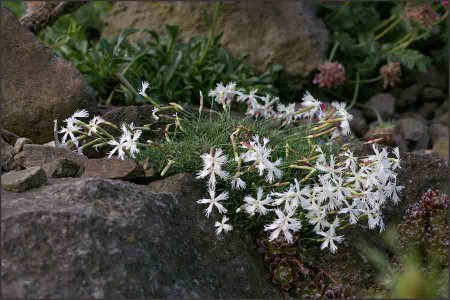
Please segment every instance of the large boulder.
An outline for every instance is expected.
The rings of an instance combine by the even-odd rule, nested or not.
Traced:
[[[310,5],[304,1],[225,1],[222,6],[217,26],[217,32],[223,32],[221,43],[232,54],[238,57],[243,53],[249,54],[249,61],[256,71],[261,72],[267,68],[269,64],[283,64],[288,74],[305,76],[324,60],[328,45],[328,33],[322,21],[316,17]],[[137,2],[117,2],[110,12],[105,21],[106,25],[103,33],[106,37],[119,34],[123,30],[130,28],[146,28],[154,30],[159,34],[166,34],[166,25],[179,25],[179,38],[184,41],[196,36],[208,36],[208,28],[204,21],[204,10],[206,9],[211,19],[214,14],[215,2],[191,2],[185,1],[169,2],[163,1],[155,2],[151,1],[147,3]],[[149,39],[149,34],[136,34],[132,36],[133,40]]]
[[[194,176],[182,174],[156,183],[150,187],[136,185],[131,183],[98,178],[51,179],[48,186],[18,194],[2,191],[1,227],[2,231],[2,298],[176,298],[281,298],[278,290],[270,284],[265,275],[261,259],[250,236],[237,229],[221,237],[215,235],[214,220],[205,218],[203,208],[195,202],[201,195],[201,189],[197,187]],[[151,192],[155,189],[165,192]]]
[[[1,99],[2,113],[2,126],[20,136],[30,138],[36,143],[43,143],[53,140],[53,120],[57,119],[61,120],[69,116],[77,109],[85,108],[91,111],[96,110],[96,103],[93,91],[75,67],[68,62],[55,56],[51,48],[41,43],[37,37],[26,28],[22,26],[16,18],[7,10],[0,8],[0,24],[2,40],[0,44],[1,62],[2,69],[0,75],[2,95]]]

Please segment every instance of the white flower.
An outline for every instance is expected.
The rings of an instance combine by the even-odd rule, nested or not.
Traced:
[[[142,88],[140,89],[138,89],[138,94],[139,94],[145,97],[146,95],[147,97],[146,91],[149,86],[149,83],[146,81],[142,81]]]
[[[275,212],[278,218],[274,220],[273,224],[265,225],[264,231],[272,231],[269,237],[270,241],[277,239],[281,232],[283,232],[285,240],[292,244],[293,240],[293,236],[291,232],[297,232],[301,227],[299,220],[295,218],[292,218],[294,211],[289,211],[286,215],[280,210],[278,208]]]
[[[137,142],[142,132],[143,131],[139,130],[134,131],[134,124],[132,123],[127,126],[124,122],[121,128],[123,133],[121,139],[125,140],[124,141],[123,146],[124,144],[125,149],[129,151],[131,156],[131,157],[135,158],[135,153],[139,153],[139,149],[137,147]],[[127,129],[130,128],[131,130]]]
[[[109,153],[108,158],[111,158],[117,151],[118,153],[118,157],[123,160],[125,159],[125,150],[124,152],[125,146],[126,141],[122,136],[119,142],[115,140],[108,141],[108,144],[115,146]]]
[[[281,206],[284,202],[284,211],[287,212],[291,210],[295,210],[299,205],[300,203],[304,203],[308,200],[303,196],[308,194],[308,188],[300,189],[300,185],[297,179],[294,179],[295,183],[295,186],[291,184],[285,192],[281,193],[272,193],[272,196],[278,197],[278,199],[274,199],[273,205]]]
[[[321,250],[322,250],[328,247],[332,253],[336,253],[337,247],[334,242],[335,242],[339,243],[343,241],[343,236],[336,236],[335,228],[339,226],[339,219],[336,217],[335,221],[333,223],[330,227],[328,231],[326,232],[320,231],[316,233],[325,237],[325,239],[321,246]]]
[[[69,136],[72,142],[73,142],[77,147],[79,143],[77,139],[74,134],[75,131],[80,131],[82,128],[79,126],[74,124],[72,120],[69,118],[70,119],[66,119],[66,121],[67,125],[60,130],[59,133],[64,133],[63,137],[62,138],[62,144],[66,144],[66,141],[68,137]]]
[[[78,118],[85,118],[89,116],[89,114],[87,110],[83,109],[75,111],[75,113],[70,117],[76,121],[78,121]]]
[[[159,120],[160,117],[156,114],[159,110],[158,108],[154,108],[152,111],[152,116],[156,121]]]
[[[256,94],[258,90],[256,88],[255,90],[251,90],[249,94],[240,93],[237,99],[238,102],[245,102],[243,101],[252,102],[257,102],[258,95],[257,97]]]
[[[347,157],[345,161],[345,169],[349,169],[353,171],[356,169],[357,165],[358,158],[354,156],[353,152],[349,150],[347,150],[347,151],[339,155],[342,156]]]
[[[220,148],[216,150],[214,155],[206,153],[202,154],[201,157],[203,161],[203,170],[199,172],[197,178],[204,178],[210,175],[209,182],[209,187],[215,187],[216,181],[216,175],[223,179],[227,178],[229,174],[227,171],[222,170],[222,165],[226,164],[228,159],[226,155],[222,155],[224,151]]]
[[[90,128],[88,134],[90,137],[92,134],[93,133],[97,133],[97,131],[98,125],[105,122],[105,120],[99,116],[95,116],[89,123],[88,125]]]
[[[244,162],[249,162],[254,161],[255,166],[259,169],[259,175],[262,176],[265,169],[268,173],[266,177],[267,182],[272,183],[275,178],[281,178],[282,172],[277,166],[281,165],[282,160],[280,159],[274,162],[269,161],[270,155],[272,150],[266,147],[270,139],[263,138],[263,145],[259,141],[259,136],[255,135],[249,145],[245,145],[242,147],[248,149],[248,151],[242,155]]]
[[[222,231],[228,232],[232,230],[233,228],[233,226],[228,224],[224,224],[230,219],[224,215],[221,222],[216,221],[215,223],[215,227],[219,227],[216,230],[216,234],[219,235],[220,235]]]
[[[233,189],[241,190],[245,189],[246,185],[246,184],[241,178],[237,177],[232,180],[231,185]]]
[[[295,112],[295,103],[292,103],[287,106],[286,106],[283,104],[279,104],[277,108],[278,112],[280,113],[280,117],[281,119],[283,118],[285,119],[283,123],[283,125],[290,124],[291,120],[292,122],[292,117],[294,116]]]
[[[209,191],[210,197],[209,199],[202,199],[197,201],[197,203],[202,204],[209,204],[208,208],[205,211],[206,216],[208,219],[212,211],[213,206],[215,206],[221,214],[225,213],[228,211],[227,210],[220,202],[228,199],[228,192],[224,192],[219,195],[216,198],[215,194],[215,190],[210,188],[209,187],[208,193]]]
[[[342,119],[342,121],[340,121],[340,125],[342,133],[342,134],[346,135],[350,133],[350,126],[349,121],[353,120],[353,116],[346,111],[346,103],[344,102],[339,103],[334,101],[331,105],[336,109],[336,114],[338,118]]]
[[[399,148],[397,147],[395,148],[394,148],[393,152],[396,157],[392,166],[392,170],[394,170],[398,168],[402,168],[400,166],[400,160],[401,162],[400,157]]]
[[[356,224],[358,219],[358,217],[363,211],[363,210],[359,208],[361,204],[361,201],[358,199],[356,198],[352,200],[351,206],[345,199],[344,202],[347,207],[341,209],[338,213],[340,214],[344,214],[348,213],[349,215],[349,219],[351,224]]]
[[[316,169],[324,173],[326,173],[322,176],[326,179],[332,178],[334,179],[340,177],[342,173],[342,168],[336,168],[335,163],[334,157],[335,156],[331,155],[330,156],[329,164],[325,162],[321,163],[317,162],[316,165]]]
[[[214,98],[215,101],[220,104],[224,104],[226,99],[231,100],[232,97],[237,94],[237,91],[235,90],[236,84],[237,83],[231,82],[225,86],[224,86],[222,82],[221,82],[217,84],[215,89],[209,91],[208,96]]]
[[[256,199],[251,196],[246,196],[244,199],[245,205],[244,203],[244,208],[247,213],[251,215],[253,215],[256,213],[261,213],[259,214],[264,215],[270,210],[264,206],[266,205],[270,205],[272,201],[272,200],[268,194],[264,200],[262,200],[263,196],[263,189],[259,187],[257,193],[257,197]]]
[[[314,98],[308,91],[303,96],[301,105],[305,108],[310,108],[309,110],[299,115],[301,117],[306,117],[310,118],[315,117],[313,116],[317,114],[320,117],[322,115],[322,111],[320,106],[322,103]]]

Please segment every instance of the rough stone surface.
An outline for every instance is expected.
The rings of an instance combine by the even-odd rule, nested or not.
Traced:
[[[366,120],[361,110],[354,108],[352,108],[349,113],[353,116],[353,118],[350,123],[351,129],[358,137],[362,137],[366,133],[368,129],[368,125]]]
[[[168,187],[163,193],[152,192],[149,188],[130,183],[99,178],[84,178],[56,179],[49,185],[36,190],[18,194],[3,191],[1,217],[2,227],[2,298],[103,298],[107,299],[128,298],[167,298],[171,299],[202,298],[281,298],[281,294],[268,281],[263,270],[263,263],[251,238],[237,229],[221,237],[215,236],[214,218],[205,219],[203,209],[195,202],[201,195],[193,176],[179,175],[178,179],[168,181],[181,182],[189,188],[190,193],[182,193],[168,189],[174,184],[159,184]]]
[[[425,85],[423,84],[415,84],[407,88],[402,91],[398,98],[398,101],[396,101],[396,106],[400,109],[404,109],[410,106],[415,104],[421,94],[422,90],[423,90]]]
[[[1,185],[2,189],[9,191],[16,192],[22,192],[28,190],[32,188],[38,187],[48,181],[45,173],[41,167],[32,167],[21,171],[13,171],[6,173],[1,176]]]
[[[72,161],[83,167],[87,159],[87,158],[79,154],[73,152],[68,149],[59,147],[55,147],[42,145],[28,144],[23,147],[23,151],[16,155],[15,154],[15,159],[16,163],[19,167],[26,168],[36,166],[41,166],[46,163],[48,163],[56,159],[64,158]]]
[[[425,102],[419,109],[417,112],[419,114],[423,117],[428,119],[432,119],[435,115],[436,108],[440,105],[439,104],[435,102]]]
[[[258,71],[264,71],[270,63],[284,64],[286,72],[293,75],[305,76],[324,60],[328,45],[328,33],[322,21],[316,17],[310,5],[305,1],[261,1],[249,0],[247,1],[225,1],[221,9],[217,26],[217,32],[223,32],[221,43],[232,55],[239,56],[244,52],[249,54],[249,62]],[[120,2],[116,3],[105,20],[106,24],[104,31],[105,36],[117,35],[126,28],[146,28],[154,30],[159,34],[166,34],[166,25],[171,24],[180,26],[179,35],[180,39],[185,41],[194,36],[207,36],[208,30],[203,17],[205,7],[211,19],[214,14],[215,2],[169,2],[160,1],[147,3],[129,2]],[[132,39],[137,40],[149,38],[149,34],[135,34]]]
[[[143,105],[141,106],[128,106],[115,108],[106,112],[103,116],[105,120],[110,122],[119,126],[123,123],[129,123],[133,122],[135,126],[141,126],[155,122],[155,121],[152,117],[152,112],[153,106],[149,105]]]
[[[133,160],[126,159],[124,160],[112,158],[113,159],[103,158],[101,159],[89,159],[86,163],[84,172],[82,176],[85,177],[99,177],[111,179],[132,180],[146,177],[142,165],[138,164]]]
[[[84,166],[77,163],[72,160],[69,160],[64,158],[60,158],[49,162],[42,165],[42,167],[47,175],[47,177],[59,178],[70,177],[80,177],[84,170]]]
[[[426,87],[422,92],[422,98],[423,100],[428,102],[437,101],[443,100],[445,97],[445,95],[443,91],[439,89],[432,87]]]
[[[3,138],[4,137],[0,136],[0,152],[1,166],[1,170],[2,172],[6,172],[12,169],[14,162],[14,147],[6,142]]]
[[[91,111],[95,110],[96,105],[93,91],[79,72],[68,62],[57,57],[50,48],[40,42],[36,36],[20,24],[18,20],[6,9],[0,8],[2,41],[0,47],[2,70],[0,74],[2,95],[1,99],[2,111],[2,126],[20,136],[30,138],[36,143],[44,143],[53,139],[53,119],[61,120],[71,115],[76,109],[85,108]]]
[[[30,139],[21,137],[17,139],[14,145],[14,153],[16,154],[22,151],[23,150],[23,146],[27,144],[32,144],[32,141]]]
[[[392,95],[384,93],[380,93],[370,98],[366,104],[366,106],[374,109],[365,109],[364,113],[367,118],[374,120],[377,118],[376,113],[372,110],[376,109],[380,114],[384,120],[386,120],[393,117],[395,110],[395,99]]]
[[[20,137],[18,136],[12,132],[3,128],[0,129],[1,135],[1,137],[8,143],[12,145],[14,145],[17,140]]]
[[[416,74],[415,78],[415,82],[419,82],[427,85],[441,90],[446,91],[448,90],[449,81],[448,76],[448,70],[444,71],[445,72],[439,71],[435,66],[431,66],[425,73],[419,72]]]
[[[410,116],[402,117],[397,123],[397,130],[400,135],[408,142],[408,148],[411,150],[418,150],[427,149],[429,144],[430,138],[428,133],[428,129],[426,121],[418,116]]]
[[[443,124],[438,122],[434,122],[429,128],[429,134],[430,134],[433,146],[433,151],[437,153],[440,157],[448,161],[449,159],[449,129],[447,124]]]

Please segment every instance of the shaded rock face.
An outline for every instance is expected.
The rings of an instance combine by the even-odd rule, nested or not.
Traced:
[[[159,186],[164,188],[165,193],[156,193],[144,186],[98,178],[53,179],[48,186],[19,194],[2,191],[2,297],[75,298],[146,298],[152,297],[185,298],[280,298],[279,291],[268,283],[252,240],[237,229],[222,237],[216,237],[212,220],[205,218],[202,208],[196,204],[200,189],[195,187],[194,176],[179,175],[175,178],[166,179],[188,186],[190,193],[183,193],[178,184],[159,182]]]
[[[2,71],[0,74],[2,95],[1,99],[2,113],[2,126],[20,136],[30,138],[36,143],[43,143],[53,140],[53,120],[57,119],[61,120],[66,118],[78,109],[85,108],[92,112],[97,108],[93,91],[76,68],[66,61],[55,56],[51,49],[40,42],[37,37],[20,24],[18,20],[7,10],[0,8],[2,41],[0,47]]]
[[[322,21],[314,16],[311,6],[304,1],[261,1],[249,0],[247,1],[225,1],[222,6],[217,27],[217,32],[223,32],[221,43],[231,54],[238,57],[244,52],[249,54],[249,62],[258,72],[262,72],[272,63],[284,64],[286,72],[292,75],[305,76],[324,60],[328,45],[328,33]],[[146,28],[154,30],[159,34],[166,34],[166,25],[178,25],[180,29],[180,39],[185,41],[195,36],[207,36],[208,29],[204,21],[203,13],[206,8],[211,19],[214,14],[215,2],[165,2],[161,1],[148,3],[132,2],[117,2],[105,20],[106,24],[104,31],[105,36],[117,35],[122,31],[129,28]],[[132,39],[149,38],[148,34],[135,34]]]
[[[3,172],[8,171],[13,168],[14,160],[14,147],[5,141],[1,135],[0,137],[0,147],[1,171]]]
[[[36,166],[41,166],[54,160],[59,159],[66,159],[72,161],[83,168],[87,160],[87,158],[79,154],[73,152],[68,149],[64,148],[32,144],[28,144],[23,146],[23,150],[18,154],[14,158],[16,163],[19,167],[26,168]]]
[[[131,180],[145,177],[145,173],[142,165],[138,164],[133,160],[128,159],[124,160],[112,158],[110,159],[107,158],[103,159],[89,159],[86,163],[84,172],[82,176],[85,177],[99,177],[111,179]]]
[[[1,185],[2,189],[15,192],[22,192],[29,189],[37,187],[47,182],[47,177],[44,171],[41,167],[33,167],[20,171],[14,171],[6,173],[1,176]]]

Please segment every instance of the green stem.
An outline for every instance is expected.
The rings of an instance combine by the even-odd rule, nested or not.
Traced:
[[[382,77],[384,76],[380,75],[374,78],[362,80],[359,80],[359,83],[369,83],[376,82],[384,78]],[[358,81],[356,80],[354,81],[350,81],[350,83],[355,83]]]
[[[217,1],[216,4],[215,9],[215,13],[212,26],[211,27],[208,38],[207,43],[201,54],[201,55],[200,59],[198,63],[200,66],[203,62],[211,46],[215,36],[216,27],[220,10],[221,5],[221,1]]]
[[[354,105],[355,104],[358,97],[360,81],[360,74],[358,69],[356,76],[356,80],[354,93],[353,98],[351,103],[348,107],[347,109],[350,110]]]
[[[328,60],[330,63],[334,57],[335,54],[339,46],[339,42],[337,41],[335,41],[335,42],[329,57]]]
[[[395,19],[395,16],[394,15],[392,16],[388,19],[384,20],[381,24],[374,28],[373,31],[374,33],[379,30],[386,26],[390,23]]]
[[[402,18],[401,17],[397,17],[397,20],[396,20],[382,32],[376,36],[374,37],[374,41],[375,41],[381,38],[394,28],[397,24],[401,22]]]

